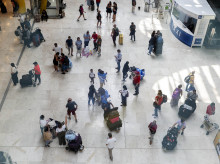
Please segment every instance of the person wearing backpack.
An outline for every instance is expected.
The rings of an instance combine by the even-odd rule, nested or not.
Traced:
[[[150,134],[149,141],[150,139],[150,146],[152,144],[154,136],[156,133],[157,127],[156,120],[155,120],[148,125],[148,126]]]
[[[193,71],[186,77],[185,77],[184,81],[187,83],[185,91],[186,90],[188,92],[194,89],[191,88],[194,88],[194,80],[195,76],[194,78],[195,71]]]
[[[113,27],[111,34],[111,35],[113,42],[114,46],[116,46],[116,39],[118,35],[119,37],[119,32],[120,32],[118,28],[117,29],[116,24],[114,24]]]
[[[119,93],[121,93],[121,97],[122,101],[121,100],[122,105],[120,106],[127,106],[127,97],[129,97],[129,93],[126,86],[124,84],[123,86],[123,90],[120,90]]]
[[[180,98],[182,95],[182,88],[181,90],[182,86],[183,85],[179,85],[173,92],[171,101],[170,102],[171,107],[173,107],[178,106],[178,102]]]
[[[160,111],[161,110],[161,106],[163,102],[163,98],[161,90],[159,90],[157,96],[156,95],[155,100],[153,104],[153,105],[155,108],[154,112],[156,113],[153,114],[154,118],[157,118],[158,116],[158,109]]]
[[[134,23],[132,22],[130,26],[130,31],[131,41],[133,37],[135,42],[135,37],[136,27]]]

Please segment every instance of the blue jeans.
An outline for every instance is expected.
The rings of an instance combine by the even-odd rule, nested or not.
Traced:
[[[117,66],[118,71],[120,71],[120,62],[122,61],[117,61],[118,68]]]
[[[44,128],[40,127],[42,135],[43,137],[43,134]]]
[[[190,91],[195,89],[193,84],[187,83],[186,87],[186,91],[189,92],[190,92]]]
[[[149,45],[149,53],[150,55],[154,47],[154,45]]]
[[[161,110],[161,105],[160,105],[156,107],[155,108],[155,114],[154,114],[157,118],[158,116],[158,110]]]
[[[94,106],[95,98],[94,97],[90,97],[89,95],[88,99],[89,97],[88,104],[89,106],[90,104],[90,100],[91,102],[91,99]]]

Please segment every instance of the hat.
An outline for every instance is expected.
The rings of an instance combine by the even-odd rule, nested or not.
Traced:
[[[34,65],[38,64],[36,61],[33,63]]]

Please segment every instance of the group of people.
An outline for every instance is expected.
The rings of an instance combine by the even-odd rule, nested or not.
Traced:
[[[149,41],[148,49],[149,51],[148,50],[148,55],[151,55],[152,51],[153,53],[154,51],[155,55],[160,54],[162,53],[162,49],[163,43],[162,33],[158,30],[157,32],[155,31],[152,32],[151,37]]]

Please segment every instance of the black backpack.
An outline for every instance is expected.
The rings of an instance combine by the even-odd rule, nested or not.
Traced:
[[[114,32],[117,37],[119,34],[119,29],[117,28],[113,30],[115,31]]]
[[[167,95],[163,94],[163,103],[166,103],[167,101]]]
[[[19,34],[18,30],[15,30],[15,35],[18,36],[19,36]]]

